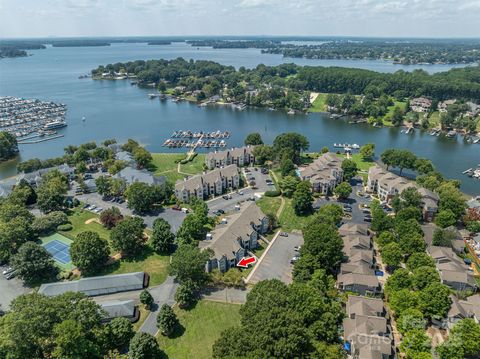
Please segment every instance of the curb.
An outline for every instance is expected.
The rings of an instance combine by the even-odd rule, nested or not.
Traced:
[[[263,259],[266,255],[271,247],[279,236],[280,232],[281,234],[281,229],[279,229],[275,235],[269,243],[266,249],[262,254],[260,258],[255,266],[249,274],[245,280],[245,283],[248,284],[251,278],[255,272],[256,270],[260,265]]]

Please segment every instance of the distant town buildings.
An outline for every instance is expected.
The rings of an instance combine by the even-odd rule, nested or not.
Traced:
[[[201,249],[211,248],[214,252],[214,257],[209,260],[206,264],[206,270],[209,272],[217,268],[221,272],[225,272],[230,268],[234,268],[242,258],[248,255],[248,252],[258,247],[259,236],[267,232],[269,227],[269,221],[267,217],[254,202],[246,202],[237,213],[222,219],[222,223],[217,226],[212,232],[208,234],[206,240],[200,242],[199,245]]]
[[[220,195],[229,189],[234,189],[239,187],[240,183],[240,177],[237,165],[233,164],[222,168],[218,168],[211,171],[207,172],[177,181],[175,185],[175,195],[178,200],[184,202],[189,202],[191,198],[206,199],[210,196]]]
[[[243,146],[245,147],[234,148],[222,151],[218,151],[210,152],[206,155],[205,162],[208,169],[211,169],[223,167],[234,164],[240,167],[248,165],[253,164],[255,159],[253,153],[254,146]]]
[[[343,171],[341,167],[342,161],[339,157],[332,153],[329,152],[322,155],[316,159],[309,165],[299,169],[299,176],[302,180],[311,181],[313,192],[318,192],[322,194],[327,194],[332,191],[337,185],[343,181]]]
[[[416,188],[422,197],[422,212],[425,221],[432,221],[438,210],[439,197],[436,193],[422,187],[417,186],[415,183],[386,170],[378,165],[370,167],[368,175],[367,188],[369,192],[376,193],[381,201],[388,202],[395,196],[401,194],[405,189],[413,187]]]

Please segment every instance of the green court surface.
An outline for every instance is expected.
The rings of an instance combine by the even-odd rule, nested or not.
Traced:
[[[47,237],[40,238],[41,244],[52,256],[56,263],[61,269],[66,270],[70,270],[74,268],[69,256],[69,248],[73,241],[70,239],[58,233],[56,233]]]

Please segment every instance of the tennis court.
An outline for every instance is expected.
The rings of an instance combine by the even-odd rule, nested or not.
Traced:
[[[72,241],[68,238],[58,233],[52,235],[41,239],[43,247],[51,254],[53,258],[62,268],[66,269],[70,269],[73,267],[70,256],[69,252]]]

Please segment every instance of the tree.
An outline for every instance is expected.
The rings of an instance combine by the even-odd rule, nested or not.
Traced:
[[[291,175],[284,177],[282,181],[281,182],[281,187],[283,195],[288,198],[291,198],[296,189],[299,182],[298,178],[295,176],[289,176]]]
[[[43,280],[52,278],[58,271],[57,267],[56,267],[51,255],[43,247],[32,242],[26,242],[19,248],[18,253],[13,256],[11,262],[12,265],[16,270],[18,276],[28,283],[34,283]]]
[[[127,256],[135,255],[137,253],[143,248],[143,236],[144,224],[142,219],[138,217],[128,217],[119,223],[111,230],[110,235],[111,244],[113,249],[118,251]]]
[[[264,144],[260,134],[258,133],[251,133],[247,135],[244,142],[246,146],[251,145],[262,145]]]
[[[150,239],[152,247],[156,252],[161,253],[167,253],[171,250],[175,237],[176,236],[172,233],[170,224],[162,218],[157,218],[153,223],[153,229],[152,234]]]
[[[65,359],[79,359],[87,357],[94,357],[98,355],[98,348],[96,343],[85,333],[81,324],[75,320],[67,319],[60,323],[55,325],[53,329],[53,334],[55,338],[54,344],[55,348],[52,354],[52,358]]]
[[[403,289],[409,289],[412,285],[412,279],[408,271],[402,268],[398,268],[391,276],[389,276],[386,282],[385,288],[385,292],[388,296],[393,293],[399,291]]]
[[[176,234],[177,241],[180,245],[184,245],[195,244],[199,241],[205,239],[207,232],[203,219],[194,213],[192,214],[188,214],[182,223]]]
[[[273,147],[266,145],[258,145],[254,147],[253,152],[252,152],[255,158],[255,162],[260,165],[264,165],[266,161],[272,161],[274,157]]]
[[[37,200],[37,195],[35,191],[31,185],[25,179],[21,179],[19,183],[13,189],[13,190],[8,197],[8,201],[13,204],[21,205],[21,206],[34,204]]]
[[[408,332],[404,336],[401,344],[400,345],[401,350],[407,354],[407,358],[415,358],[415,355],[422,353],[430,353],[431,349],[431,342],[430,338],[426,335],[425,330],[421,329],[413,329]]]
[[[47,213],[52,211],[56,211],[60,210],[64,207],[65,197],[68,188],[66,183],[64,179],[60,176],[54,176],[50,178],[46,178],[46,174],[37,190],[37,202],[38,206],[42,212]]]
[[[105,342],[104,344],[108,350],[112,350],[117,349],[122,351],[127,348],[131,340],[135,334],[132,323],[126,318],[122,317],[114,318],[105,325],[103,334]]]
[[[28,241],[34,239],[34,232],[30,223],[31,223],[29,219],[24,217],[19,216],[4,222],[0,221],[0,260],[8,261],[11,256],[16,253],[21,246]]]
[[[154,299],[150,292],[146,289],[144,289],[140,294],[140,302],[148,308],[151,308],[154,302]]]
[[[174,312],[171,307],[167,304],[163,304],[157,316],[157,326],[158,328],[164,336],[170,336],[179,324],[178,320]]]
[[[101,212],[100,217],[100,221],[107,229],[111,229],[117,225],[122,219],[123,221],[123,216],[120,211],[117,207],[112,206],[112,207],[105,210]]]
[[[381,252],[382,260],[385,265],[389,267],[398,267],[401,262],[402,262],[403,258],[403,254],[400,247],[397,243],[393,242],[388,244],[383,247]]]
[[[0,131],[0,162],[8,160],[14,157],[18,154],[19,150],[18,149],[18,145],[16,137],[12,134],[8,132],[4,131]]]
[[[320,154],[324,154],[329,152],[329,148],[325,146],[323,147],[322,148],[320,152],[322,153]]]
[[[279,135],[274,139],[273,146],[273,153],[280,157],[283,157],[284,153],[290,151],[293,155],[291,159],[295,164],[300,164],[300,153],[308,149],[309,147],[309,143],[306,137],[300,134],[291,132],[289,133],[284,133]]]
[[[192,281],[188,280],[180,285],[177,289],[175,293],[174,298],[180,308],[184,309],[190,307],[196,302],[197,298],[196,289],[196,285]]]
[[[280,170],[283,177],[290,176],[295,176],[295,166],[292,160],[292,159],[285,157],[286,158],[282,158],[280,165]]]
[[[419,292],[413,292],[408,289],[402,289],[400,290],[391,292],[389,295],[389,303],[392,310],[393,310],[396,317],[400,317],[407,309],[416,308],[418,307],[419,296]]]
[[[434,171],[435,169],[431,161],[427,159],[423,158],[417,158],[417,159],[415,163],[415,169],[419,175],[425,175],[430,173]]]
[[[207,275],[205,271],[205,265],[211,254],[208,250],[201,251],[198,247],[190,245],[180,245],[172,256],[171,263],[169,269],[170,275],[174,276],[181,282],[191,281],[196,285],[202,285],[207,279]]]
[[[377,236],[376,241],[381,250],[384,246],[390,243],[392,243],[396,241],[396,237],[392,232],[388,231],[383,231]]]
[[[128,203],[128,207],[140,214],[144,214],[152,211],[154,205],[158,204],[165,199],[165,194],[163,189],[162,191],[162,186],[165,187],[165,185],[149,185],[143,182],[133,182],[127,189],[125,193]]]
[[[137,147],[133,152],[133,157],[139,168],[144,168],[148,166],[151,162],[152,161],[152,157],[150,153],[142,147]]]
[[[451,331],[449,341],[461,343],[461,346],[465,356],[476,357],[480,356],[480,325],[470,318],[469,318],[458,321],[454,326]]]
[[[319,223],[329,223],[335,226],[340,224],[344,214],[343,207],[338,204],[333,203],[329,203],[321,206],[312,218],[311,221]]]
[[[109,177],[102,175],[95,179],[95,184],[97,191],[97,193],[103,196],[106,196],[111,194],[112,190],[112,177]]]
[[[70,248],[70,255],[73,264],[79,268],[82,272],[89,273],[93,273],[97,270],[105,265],[109,258],[109,247],[108,242],[100,237],[98,233],[91,231],[87,231],[79,233]]]
[[[455,225],[457,221],[457,219],[454,212],[453,212],[449,209],[445,209],[439,211],[435,218],[435,224],[440,227],[444,228]]]
[[[343,182],[341,183],[335,187],[334,192],[335,195],[341,199],[347,199],[352,192],[352,188],[351,185],[346,182]]]
[[[403,311],[402,315],[397,319],[397,327],[400,333],[404,335],[411,330],[416,329],[420,329],[424,330],[427,324],[425,320],[422,312],[414,308],[410,308]]]
[[[420,292],[419,299],[419,309],[424,313],[427,318],[438,318],[436,319],[444,318],[450,308],[451,303],[451,299],[449,298],[450,292],[449,288],[439,282],[435,282],[428,285]]]
[[[417,268],[413,271],[412,280],[413,287],[418,290],[422,290],[423,289],[432,283],[440,283],[440,277],[435,267],[427,266]]]
[[[371,143],[367,143],[369,144],[366,144],[360,148],[360,155],[361,155],[363,160],[366,161],[372,161],[373,157],[375,154],[375,144]]]
[[[423,252],[416,252],[418,253],[413,253],[408,259],[406,265],[408,270],[413,272],[416,269],[420,267],[430,267],[434,268],[435,264],[432,258],[427,253]]]
[[[357,165],[355,161],[348,159],[346,159],[342,161],[342,163],[341,167],[343,171],[343,176],[345,180],[346,181],[350,181],[351,179],[357,175],[358,169]]]
[[[388,171],[389,167],[394,166],[396,165],[397,161],[396,156],[397,158],[397,150],[395,149],[386,149],[381,155],[381,161],[385,164],[387,168],[386,168]]]
[[[299,182],[295,191],[292,198],[292,206],[294,210],[297,215],[305,215],[311,213],[312,209],[313,195],[312,196],[311,186],[310,182],[306,181]]]
[[[437,191],[440,199],[439,206],[439,211],[445,210],[449,210],[453,212],[456,219],[460,219],[465,213],[466,205],[465,200],[462,194],[454,184],[447,182],[438,187]]]
[[[398,127],[398,126],[402,125],[404,116],[404,112],[399,106],[395,106],[394,109],[392,117],[392,123],[393,125]]]
[[[137,332],[130,342],[129,351],[129,359],[157,359],[161,357],[162,353],[160,349],[157,341],[155,337],[150,334],[143,332]]]

